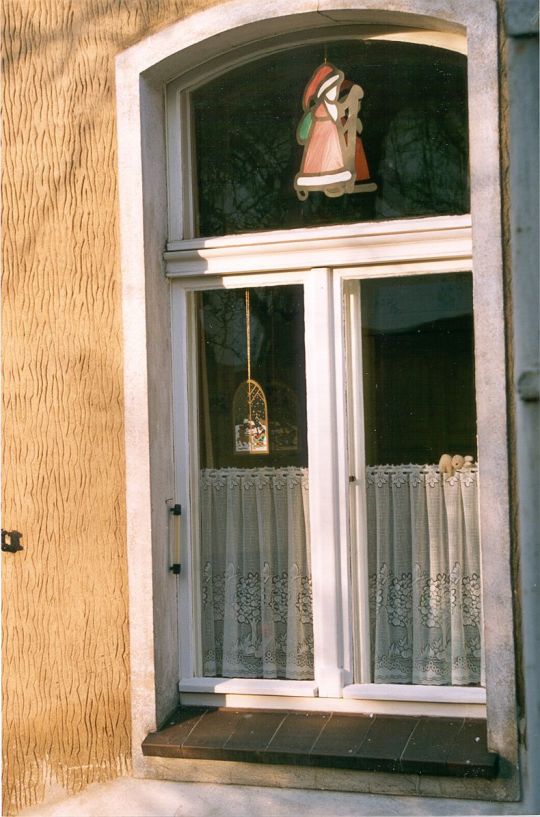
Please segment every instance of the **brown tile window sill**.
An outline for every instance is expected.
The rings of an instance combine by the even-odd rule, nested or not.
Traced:
[[[496,778],[499,756],[487,750],[486,723],[482,720],[422,717],[370,716],[325,712],[301,712],[190,707],[182,707],[162,729],[147,736],[141,745],[145,756],[236,761],[361,770],[482,778]]]

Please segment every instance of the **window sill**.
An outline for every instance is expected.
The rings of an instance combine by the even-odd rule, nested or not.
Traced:
[[[204,693],[260,695],[268,695],[294,697],[316,697],[319,689],[314,681],[294,681],[280,680],[229,678],[198,677],[187,680],[180,681],[178,690],[182,693]]]
[[[178,710],[162,729],[147,736],[142,745],[143,755],[171,758],[219,760],[415,774],[492,779],[498,775],[498,755],[487,750],[486,723],[482,720],[440,718],[381,716],[366,716],[325,712],[294,712],[271,710],[241,710],[193,707],[185,707]]]
[[[407,701],[441,703],[470,704],[486,704],[486,693],[483,687],[462,687],[456,686],[452,687],[396,684],[352,684],[344,687],[343,692],[343,698],[368,700]]]
[[[474,704],[486,704],[485,688],[480,687],[452,687],[394,684],[348,684],[343,689],[343,698],[350,699],[393,701],[407,701],[437,703]],[[237,694],[246,695],[268,695],[286,697],[318,697],[318,685],[312,681],[298,681],[228,678],[197,677],[179,682],[179,692],[185,693]]]

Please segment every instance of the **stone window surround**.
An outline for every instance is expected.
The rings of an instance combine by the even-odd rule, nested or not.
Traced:
[[[143,738],[157,727],[175,706],[178,661],[173,645],[178,643],[175,578],[167,575],[163,544],[167,536],[167,514],[163,502],[173,496],[171,394],[163,384],[170,369],[170,333],[163,316],[169,314],[169,283],[163,274],[163,252],[168,238],[168,203],[166,197],[166,144],[164,124],[164,83],[234,48],[257,47],[257,41],[317,26],[345,23],[400,25],[466,34],[469,49],[470,144],[473,251],[477,281],[475,307],[495,303],[501,319],[495,326],[479,322],[475,341],[480,352],[478,422],[486,427],[482,460],[486,464],[483,485],[497,501],[482,519],[483,542],[494,543],[497,550],[483,556],[485,596],[488,745],[504,759],[502,774],[495,782],[466,780],[447,789],[439,779],[402,780],[326,769],[324,781],[310,768],[292,776],[285,767],[276,767],[265,785],[321,786],[337,789],[423,793],[492,799],[515,799],[519,797],[508,500],[508,481],[500,207],[497,12],[495,0],[477,0],[473,7],[467,0],[396,0],[384,3],[378,0],[279,0],[270,6],[242,1],[227,4],[226,14],[221,4],[174,24],[122,53],[117,60],[117,90],[121,256],[123,286],[126,444],[133,763],[135,773],[142,776],[254,782],[254,771],[233,763],[227,770],[212,762],[144,758],[140,749]],[[499,408],[494,412],[488,395],[499,394]],[[265,784],[264,769],[257,772],[261,786]]]

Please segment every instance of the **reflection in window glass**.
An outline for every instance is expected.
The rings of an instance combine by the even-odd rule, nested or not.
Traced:
[[[477,503],[478,478],[474,392],[472,297],[470,274],[457,274],[367,281],[360,284],[367,482],[368,561],[372,675],[374,682],[452,685],[475,685],[482,681],[480,549]]]
[[[472,282],[468,273],[383,280],[364,281],[361,287],[364,375],[366,459],[369,465],[392,463],[438,463],[442,454],[449,452],[476,456],[476,423],[474,389]]]
[[[236,467],[307,466],[306,412],[303,301],[303,288],[299,286],[279,286],[244,290],[214,290],[202,293],[199,305],[199,319],[201,352],[199,402],[201,464],[211,468]],[[249,418],[247,408],[244,416],[234,414],[242,408],[242,389],[248,379],[248,372],[264,394],[267,413],[267,446],[263,450],[265,456],[250,454],[247,446],[238,445],[239,433],[238,425]]]
[[[306,201],[298,201],[293,184],[302,160],[302,147],[297,144],[295,133],[302,115],[302,97],[307,81],[324,58],[322,46],[309,46],[269,56],[227,73],[192,94],[195,132],[198,200],[198,235],[211,235],[423,215],[461,214],[469,211],[466,82],[466,57],[453,52],[424,46],[382,41],[349,41],[327,44],[328,59],[364,90],[361,115],[363,125],[362,142],[377,191],[329,198],[322,192],[311,193]]]
[[[303,295],[302,286],[203,291],[198,297],[198,365],[200,490],[200,532],[202,673],[206,676],[307,680],[313,678],[313,641],[309,537]]]

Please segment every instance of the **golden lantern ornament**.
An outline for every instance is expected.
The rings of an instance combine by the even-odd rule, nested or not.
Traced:
[[[234,454],[269,454],[268,418],[267,402],[263,387],[251,377],[250,300],[250,293],[247,289],[245,293],[246,339],[247,377],[237,388],[233,400]]]

